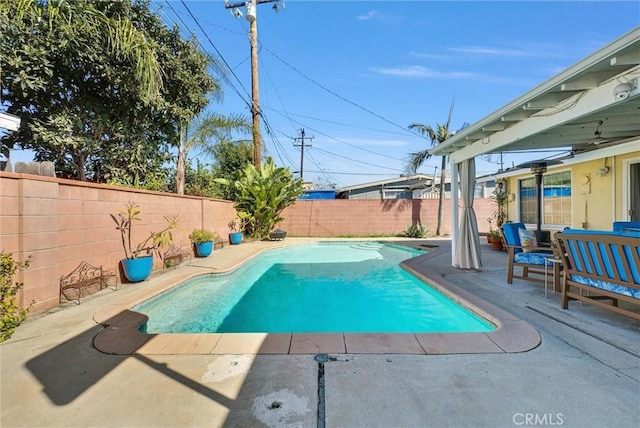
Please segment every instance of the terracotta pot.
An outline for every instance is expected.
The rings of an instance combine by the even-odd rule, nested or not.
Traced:
[[[492,248],[499,250],[500,250],[503,248],[502,243],[502,239],[500,238],[491,238],[491,244]]]

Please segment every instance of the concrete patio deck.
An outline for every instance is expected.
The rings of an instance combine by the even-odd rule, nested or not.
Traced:
[[[81,305],[69,304],[27,320],[8,341],[0,345],[1,375],[0,426],[5,427],[63,426],[68,427],[194,427],[227,426],[428,427],[561,425],[583,427],[640,427],[640,323],[594,307],[573,303],[568,311],[559,309],[559,296],[552,293],[546,300],[541,285],[518,280],[506,285],[506,254],[482,245],[482,271],[464,271],[450,267],[450,244],[448,240],[411,241],[436,246],[432,254],[411,266],[442,287],[448,287],[496,317],[525,327],[525,335],[533,331],[538,339],[534,346],[519,346],[522,337],[510,335],[489,341],[494,351],[469,350],[465,334],[457,341],[434,339],[432,353],[425,341],[419,353],[403,353],[390,341],[369,340],[366,349],[355,346],[334,350],[321,339],[299,353],[291,352],[295,339],[288,337],[288,353],[273,354],[262,337],[216,349],[220,339],[172,337],[166,342],[127,344],[124,336],[99,325],[123,314],[133,301],[140,301],[194,273],[228,270],[270,243],[248,243],[223,249],[207,259],[194,259],[191,264],[158,273],[143,283],[122,286],[118,291],[108,289],[82,300]],[[101,338],[110,348],[120,343],[127,351],[113,356],[96,350]],[[280,246],[305,241],[287,238]]]

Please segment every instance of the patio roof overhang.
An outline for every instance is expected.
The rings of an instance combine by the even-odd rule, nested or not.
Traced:
[[[444,142],[428,151],[433,155],[449,155],[451,163],[455,164],[482,154],[541,149],[567,148],[579,153],[603,148],[629,141],[640,136],[640,27],[636,27],[613,42],[479,121],[459,132]]]

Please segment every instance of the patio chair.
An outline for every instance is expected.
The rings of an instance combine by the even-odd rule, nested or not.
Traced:
[[[636,232],[640,231],[640,221],[615,221],[617,222],[613,222],[613,231],[622,232]]]
[[[508,263],[507,280],[508,284],[512,284],[514,278],[537,282],[544,284],[547,272],[552,272],[553,278],[554,291],[560,292],[560,275],[561,265],[550,261],[554,256],[554,249],[551,247],[542,247],[537,244],[535,240],[530,238],[529,242],[522,242],[521,236],[528,235],[535,235],[534,231],[527,231],[526,226],[522,223],[505,223],[501,229],[503,236],[505,245],[508,255]],[[517,275],[515,271],[516,268],[522,268],[522,275]]]

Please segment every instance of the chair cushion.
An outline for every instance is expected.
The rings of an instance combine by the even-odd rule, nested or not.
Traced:
[[[514,253],[514,262],[534,265],[544,266],[545,264],[548,266],[552,266],[552,263],[547,260],[553,255],[550,253],[530,252],[526,253],[523,252],[519,253]]]
[[[507,245],[516,246],[521,246],[520,239],[518,233],[518,229],[526,229],[524,223],[519,222],[517,223],[506,223],[502,225],[502,229],[504,238]],[[516,248],[514,253],[518,253],[522,251],[520,248]]]
[[[521,244],[524,247],[537,247],[538,245],[537,240],[535,235],[535,231],[531,230],[522,229],[518,229],[518,233]],[[530,248],[523,248],[523,252],[527,253],[533,250]]]
[[[571,279],[582,284],[598,288],[628,296],[640,299],[640,290],[611,283],[601,280],[594,279],[581,276],[577,275],[571,275]]]

